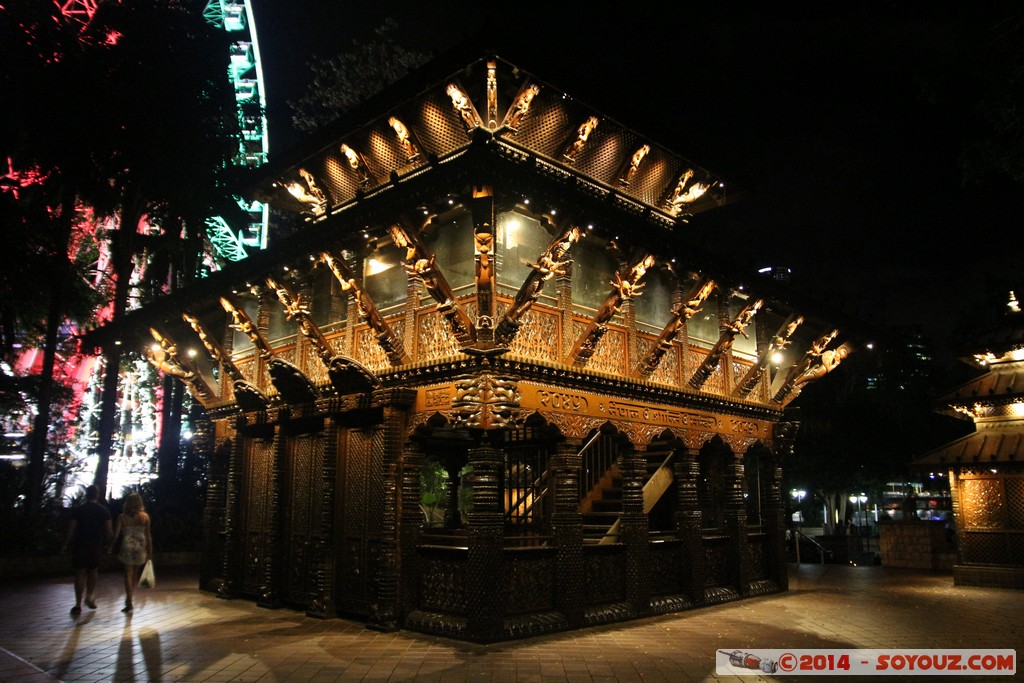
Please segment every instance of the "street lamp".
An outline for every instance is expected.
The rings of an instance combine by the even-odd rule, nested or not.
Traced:
[[[792,518],[794,522],[795,526],[793,537],[795,542],[796,560],[797,565],[801,563],[800,556],[800,525],[803,521],[802,512],[800,508],[802,501],[806,495],[806,491],[801,489],[792,489],[790,492],[791,497],[796,501],[797,510],[793,514]]]
[[[855,525],[859,527],[861,526],[861,513],[863,504],[867,502],[867,496],[863,493],[856,495],[850,495],[849,497],[850,503],[857,503],[857,511],[855,519],[857,520]]]

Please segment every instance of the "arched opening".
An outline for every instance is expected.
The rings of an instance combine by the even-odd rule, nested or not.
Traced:
[[[700,472],[698,487],[698,502],[701,513],[702,527],[706,531],[711,530],[720,531],[724,530],[727,486],[728,466],[732,453],[722,441],[717,437],[707,443],[701,450],[698,457]]]

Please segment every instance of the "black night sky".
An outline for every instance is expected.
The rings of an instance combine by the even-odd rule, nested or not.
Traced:
[[[867,322],[921,324],[931,333],[947,335],[974,308],[1000,305],[1020,274],[1021,189],[999,173],[965,174],[965,148],[993,140],[982,113],[987,101],[1007,91],[1000,80],[1008,64],[1001,46],[1009,24],[1020,29],[1023,13],[1008,3],[986,9],[894,3],[815,4],[809,11],[775,3],[760,10],[729,10],[717,4],[687,5],[665,10],[585,4],[557,10],[510,2],[490,12],[468,3],[395,3],[358,5],[321,0],[286,3],[256,0],[255,11],[268,87],[272,158],[302,138],[290,128],[287,100],[297,98],[308,80],[308,58],[344,50],[354,38],[367,39],[388,15],[398,21],[404,47],[440,54],[464,41],[496,46],[501,56],[665,146],[720,174],[749,196],[716,216],[716,230],[700,236],[701,247],[730,256],[743,266],[788,265],[794,269],[794,285]]]

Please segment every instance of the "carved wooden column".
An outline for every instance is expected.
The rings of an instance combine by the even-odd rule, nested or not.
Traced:
[[[233,442],[224,437],[219,444],[215,442],[214,426],[199,403],[194,401],[189,417],[193,428],[192,446],[196,458],[207,461],[206,471],[207,487],[203,515],[202,544],[202,560],[200,574],[200,588],[207,590],[215,590],[223,580],[221,574],[223,567],[222,562],[226,483],[229,450]]]
[[[341,339],[341,345],[340,354],[360,360],[357,355],[355,335],[356,327],[361,323],[358,307],[349,302],[347,309],[347,320]],[[364,282],[363,271],[364,260],[362,256],[351,255],[345,258],[345,262],[356,279],[358,287],[362,291]]]
[[[684,556],[684,568],[685,576],[681,578],[693,603],[697,605],[704,602],[705,576],[705,554],[702,538],[702,521],[698,493],[700,469],[697,459],[699,450],[705,439],[703,434],[686,432],[683,438],[686,445],[677,451],[678,455],[673,465],[674,476],[677,486],[676,534],[682,541]]]
[[[782,591],[788,589],[787,543],[786,536],[786,504],[785,493],[782,488],[784,461],[792,456],[799,427],[798,422],[780,422],[773,426],[774,443],[772,451],[772,475],[765,492],[766,502],[764,508],[763,528],[766,535],[767,546],[766,550],[769,573]]]
[[[476,339],[484,345],[493,343],[496,320],[496,272],[494,258],[495,215],[493,187],[485,185],[472,187],[471,213],[474,225],[474,241],[477,312],[475,331]]]
[[[573,299],[572,294],[573,262],[569,261],[561,268],[562,272],[555,275],[556,294],[560,316],[562,345],[558,357],[564,357],[570,353],[576,337],[573,321]]]
[[[378,574],[376,604],[368,624],[372,628],[385,631],[393,631],[399,628],[400,568],[400,543],[399,509],[400,493],[399,468],[402,457],[407,414],[415,401],[416,391],[408,389],[382,389],[374,392],[373,403],[382,405],[384,410],[382,430],[383,462],[383,516],[381,528],[380,555]]]
[[[502,554],[503,550],[504,517],[501,493],[501,472],[503,465],[503,452],[485,441],[481,446],[468,450],[468,463],[473,470],[464,477],[472,492],[472,507],[467,517],[468,556],[466,566],[466,597],[468,608],[468,631],[474,640],[489,642],[499,639],[502,635],[503,610],[503,592],[500,588],[504,582]]]
[[[336,416],[326,419],[324,435],[324,451],[321,475],[322,481],[321,485],[322,497],[316,542],[311,549],[315,556],[310,564],[314,594],[307,608],[307,616],[322,618],[333,617],[336,613],[336,602],[334,594],[335,578],[335,533],[337,469],[339,430]],[[337,399],[321,399],[318,403],[318,408],[327,411],[336,403]]]
[[[644,615],[649,611],[651,594],[650,555],[648,537],[649,523],[648,516],[644,511],[643,489],[646,479],[646,444],[633,444],[635,449],[620,455],[620,469],[622,476],[622,509],[619,539],[626,547],[626,597],[636,615]]]
[[[257,316],[255,320],[256,330],[263,339],[269,339],[270,307],[276,299],[274,293],[264,288],[258,296]],[[267,371],[267,358],[257,347],[254,365],[255,377],[253,382],[260,390],[266,393],[269,387],[269,375]]]
[[[267,419],[275,424],[272,449],[272,461],[269,465],[271,473],[270,477],[269,508],[267,512],[267,526],[270,537],[267,542],[263,570],[263,577],[259,590],[257,604],[262,607],[271,608],[281,607],[280,592],[284,578],[285,556],[282,505],[286,474],[287,443],[282,422],[288,419],[288,408],[268,409]]]
[[[718,370],[721,374],[722,384],[722,390],[724,395],[730,395],[732,384],[732,349],[730,343],[729,347],[720,359]],[[720,334],[727,329],[732,320],[729,308],[729,298],[728,294],[718,297],[718,329]]]
[[[726,535],[730,538],[731,577],[733,583],[741,596],[749,595],[749,584],[751,573],[751,566],[747,525],[747,516],[744,498],[745,480],[743,460],[747,449],[754,443],[754,439],[741,439],[726,437],[726,443],[730,446],[732,453],[726,474],[726,495],[724,517]]]
[[[235,421],[234,430],[236,437],[230,452],[226,482],[223,551],[223,582],[218,590],[218,596],[224,598],[232,598],[236,596],[241,578],[242,567],[241,546],[238,527],[241,502],[240,490],[243,475],[245,440],[241,430],[246,421],[243,413],[231,418]]]
[[[556,549],[556,605],[565,617],[570,627],[584,626],[584,567],[582,515],[579,511],[579,484],[582,459],[580,453],[582,442],[576,438],[568,438],[557,446],[549,465],[553,483],[554,497],[554,508],[551,525]]]
[[[424,517],[420,507],[421,495],[421,475],[426,459],[418,443],[406,441],[401,457],[399,503],[400,507],[399,528],[399,555],[400,561],[398,610],[400,620],[419,607],[418,587],[419,583],[419,568],[417,548],[424,523]]]

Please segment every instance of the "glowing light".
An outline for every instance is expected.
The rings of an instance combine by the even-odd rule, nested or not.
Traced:
[[[187,353],[188,357],[192,358],[196,357],[197,353],[198,352],[194,349],[188,349]]]
[[[366,264],[366,274],[372,276],[386,271],[393,266],[375,258],[370,258]]]
[[[784,355],[780,352],[774,352],[771,357],[771,362],[776,365],[781,365],[784,360]]]

